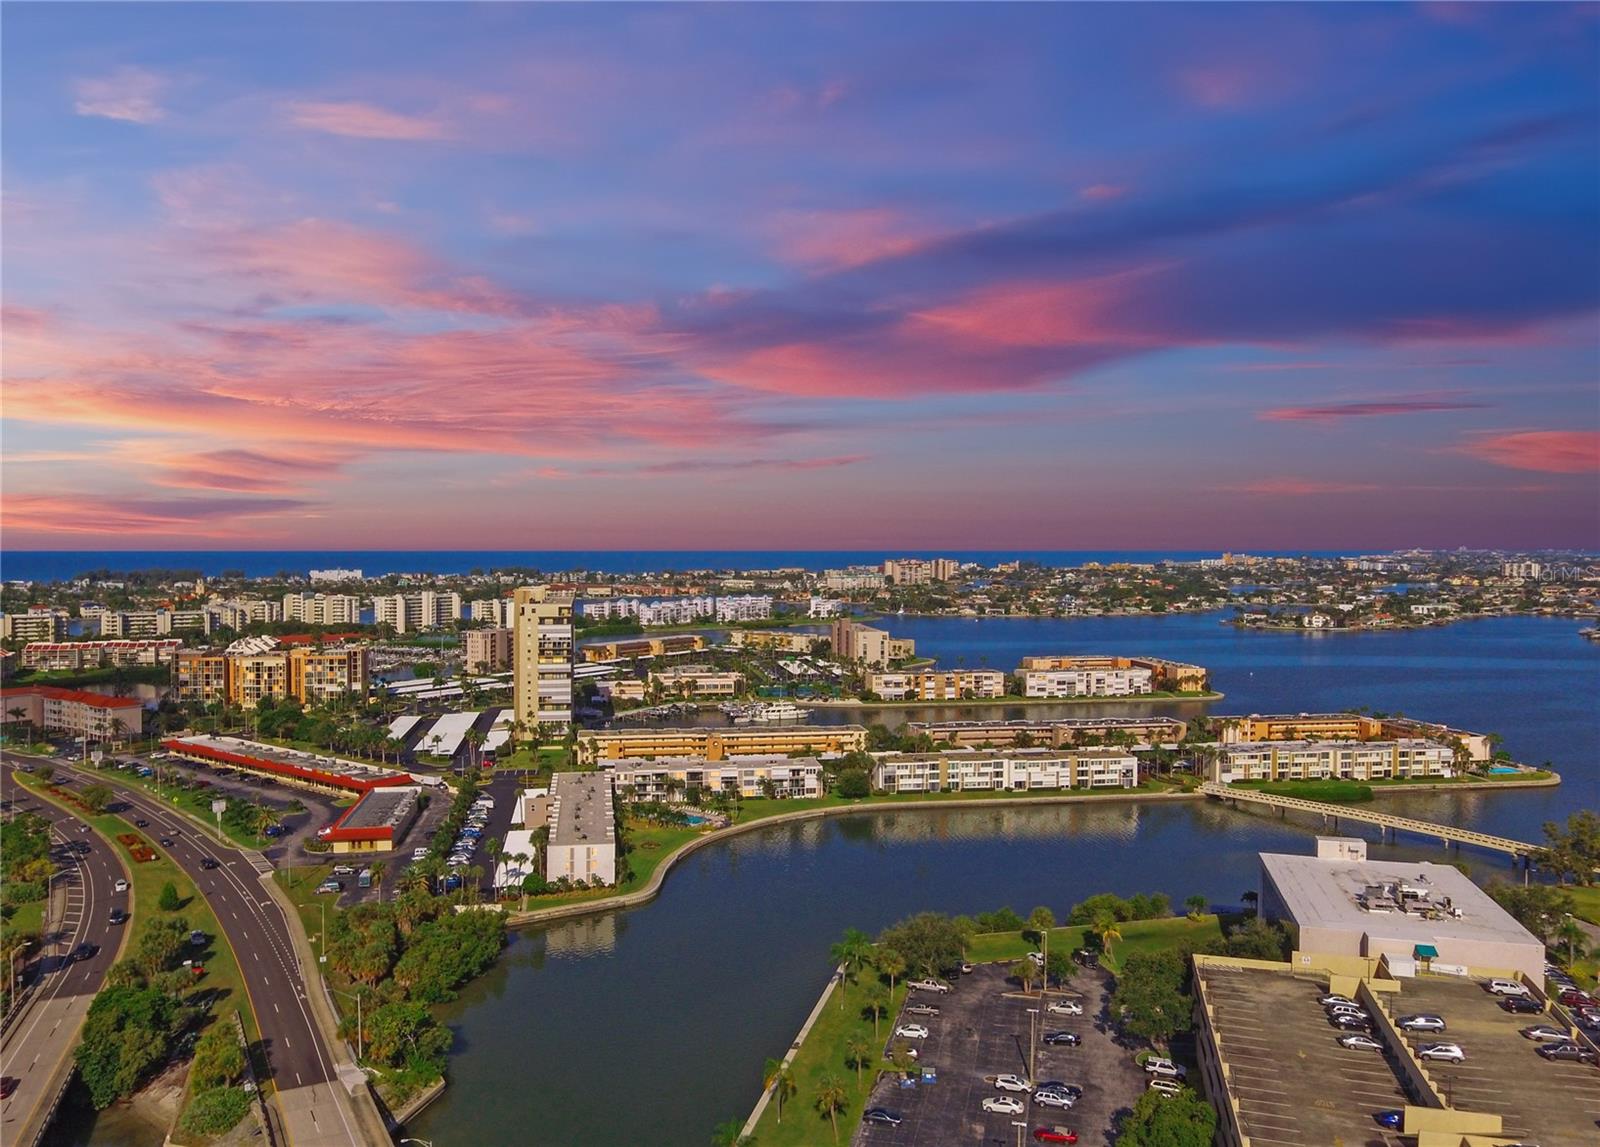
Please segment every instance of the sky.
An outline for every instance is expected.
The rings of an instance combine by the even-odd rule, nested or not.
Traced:
[[[6,4],[1,8],[0,541],[9,549],[1315,548],[1600,546],[1600,5],[1026,5]]]

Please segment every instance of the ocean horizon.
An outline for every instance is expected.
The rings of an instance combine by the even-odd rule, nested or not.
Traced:
[[[126,574],[158,569],[195,572],[211,578],[237,571],[248,577],[303,576],[311,569],[360,569],[366,577],[411,573],[445,575],[517,568],[551,575],[582,570],[620,575],[697,570],[738,571],[796,568],[814,571],[860,564],[878,564],[887,559],[944,557],[987,565],[1022,559],[1055,566],[1079,566],[1089,562],[1191,561],[1219,557],[1224,550],[1024,550],[896,549],[892,550],[353,550],[41,550],[0,552],[0,579],[27,581],[63,581],[93,573]],[[1251,550],[1243,552],[1266,557],[1338,557],[1360,552],[1352,550]]]

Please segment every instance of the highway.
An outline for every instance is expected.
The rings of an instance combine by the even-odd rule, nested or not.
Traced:
[[[266,862],[199,830],[195,823],[109,772],[83,769],[56,758],[57,773],[107,785],[118,795],[124,820],[149,822],[140,832],[167,853],[191,879],[210,906],[241,969],[257,1023],[285,1139],[295,1147],[328,1147],[375,1142],[376,1133],[364,1127],[339,1079],[335,1059],[316,1023],[284,910],[262,882],[272,872]]]
[[[114,891],[115,883],[128,877],[113,847],[91,832],[81,819],[21,789],[7,765],[0,774],[0,794],[11,811],[36,813],[51,821],[56,842],[51,852],[61,868],[53,881],[54,897],[65,903],[65,911],[45,935],[38,977],[16,1012],[7,1019],[0,1043],[0,1075],[17,1081],[14,1092],[0,1103],[0,1141],[19,1147],[30,1147],[40,1139],[71,1072],[70,1054],[77,1041],[88,1007],[118,955],[128,925],[111,925],[111,909],[130,910],[129,893]],[[80,944],[92,944],[99,949],[91,958],[72,961],[69,957]]]

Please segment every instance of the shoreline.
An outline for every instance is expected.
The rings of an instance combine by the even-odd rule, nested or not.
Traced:
[[[507,910],[507,927],[520,928],[609,911],[640,907],[656,898],[673,868],[683,859],[709,844],[771,826],[865,812],[1050,805],[1093,803],[1166,803],[1208,800],[1206,794],[1190,791],[1118,793],[1101,794],[1065,793],[1031,796],[892,801],[841,805],[784,812],[700,834],[661,858],[645,885],[628,893],[524,911]],[[1563,782],[1559,773],[1552,772],[1549,778],[1536,780],[1423,783],[1374,787],[1374,799],[1382,795],[1403,795],[1426,791],[1501,791],[1512,789],[1557,787]]]

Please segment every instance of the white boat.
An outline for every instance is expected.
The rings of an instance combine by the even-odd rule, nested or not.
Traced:
[[[755,706],[749,717],[751,721],[763,723],[795,721],[807,720],[807,711],[790,702],[784,701]]]

